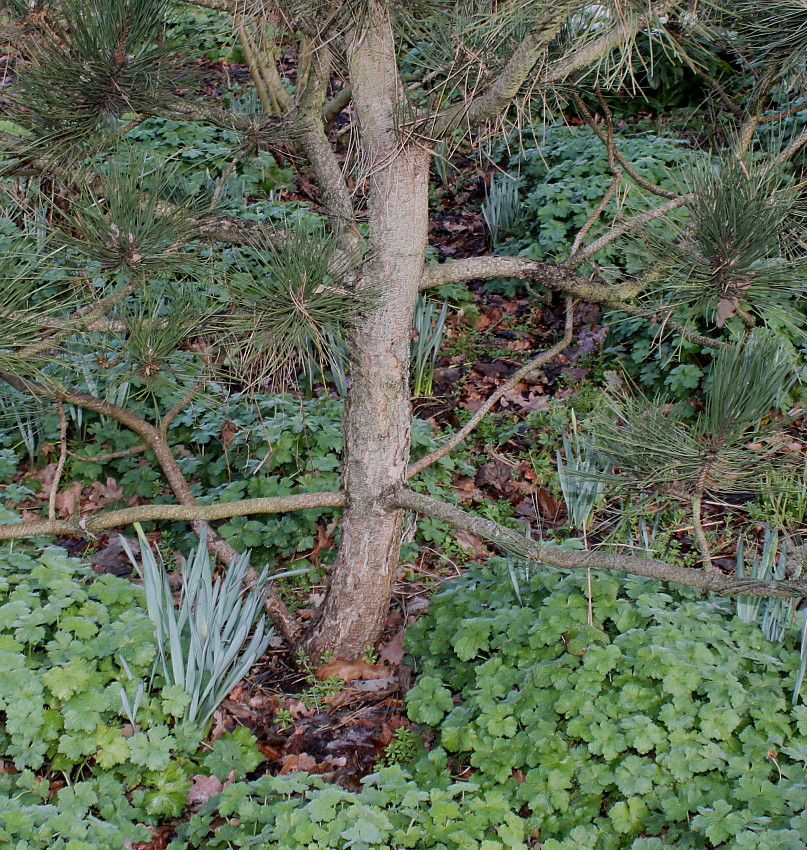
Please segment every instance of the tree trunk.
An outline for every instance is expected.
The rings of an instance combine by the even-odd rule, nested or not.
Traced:
[[[430,153],[424,146],[400,140],[397,122],[403,91],[397,71],[390,23],[383,16],[368,27],[354,44],[351,53],[351,82],[361,131],[362,157],[370,175],[369,201],[370,253],[360,284],[375,293],[374,307],[366,313],[355,333],[353,359],[344,422],[343,488],[348,499],[343,520],[341,546],[326,595],[303,645],[315,659],[328,651],[355,658],[379,639],[385,621],[399,558],[402,511],[384,508],[383,499],[404,482],[410,452],[411,414],[409,387],[410,334],[428,237],[428,184]]]
[[[379,639],[388,608],[400,549],[401,511],[386,509],[380,501],[404,482],[409,458],[411,427],[409,383],[410,333],[427,238],[426,214],[429,154],[419,149],[408,149],[374,179],[371,206],[373,228],[379,236],[363,285],[373,287],[379,295],[375,307],[365,315],[354,339],[355,350],[344,420],[343,486],[348,500],[343,520],[341,546],[326,596],[304,645],[314,657],[328,651],[355,658]]]

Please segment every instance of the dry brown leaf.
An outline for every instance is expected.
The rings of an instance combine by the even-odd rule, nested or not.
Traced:
[[[539,511],[545,519],[553,521],[557,519],[560,513],[563,503],[553,497],[549,491],[543,488],[540,488],[536,491],[535,496]]]
[[[189,806],[194,807],[200,807],[206,803],[210,798],[219,795],[223,789],[223,784],[217,777],[198,774],[191,777],[194,782],[188,790],[186,799]]]
[[[463,547],[473,550],[475,557],[482,557],[487,554],[487,549],[481,538],[465,530],[460,530],[454,533],[456,541]]]
[[[401,661],[404,655],[403,641],[404,639],[404,629],[402,628],[393,636],[391,640],[380,649],[379,657],[381,661],[393,667],[397,666]]]
[[[337,657],[330,660],[316,671],[316,679],[325,680],[336,676],[345,682],[349,682],[361,679],[376,679],[386,677],[389,671],[384,666],[369,664],[360,660],[353,661]]]
[[[279,774],[283,775],[297,771],[310,771],[314,769],[318,763],[316,759],[306,753],[288,755],[284,761]]]
[[[60,518],[65,519],[74,516],[81,499],[82,488],[80,482],[76,482],[69,487],[57,493],[55,501],[56,510]]]
[[[290,699],[285,702],[284,708],[288,710],[293,720],[296,720],[302,717],[311,717],[315,712],[315,708],[309,708],[302,700]]]
[[[488,486],[500,491],[505,490],[512,477],[512,469],[506,464],[498,460],[495,460],[484,464],[477,471],[475,482],[479,487]]]
[[[100,481],[93,481],[90,487],[89,501],[93,503],[97,506],[104,506],[124,499],[124,492],[122,486],[117,483],[114,478],[108,477],[103,485]]]
[[[47,464],[44,468],[31,470],[26,477],[41,482],[45,488],[49,488],[52,484],[55,477],[55,473],[57,468],[57,462]]]

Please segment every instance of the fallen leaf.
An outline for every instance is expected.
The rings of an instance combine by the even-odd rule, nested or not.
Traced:
[[[91,559],[94,571],[100,574],[110,574],[120,576],[126,576],[131,575],[133,567],[120,537],[116,535],[107,538],[102,546]],[[137,558],[140,554],[140,547],[138,539],[127,538],[127,542],[132,552]]]
[[[59,517],[65,519],[74,516],[81,497],[82,489],[80,482],[76,482],[69,487],[56,493],[55,504]]]
[[[460,530],[454,533],[456,541],[463,547],[473,550],[475,557],[479,558],[487,554],[487,549],[481,538],[465,530]]]
[[[404,636],[404,631],[402,628],[391,640],[380,649],[379,656],[381,661],[393,667],[397,666],[403,658],[404,652],[403,644]]]
[[[310,771],[314,769],[318,763],[316,759],[306,753],[288,755],[284,761],[279,774],[283,775],[297,771]]]
[[[735,297],[721,297],[717,302],[716,308],[717,316],[715,322],[718,328],[722,328],[726,320],[733,317],[739,305],[739,300]]]
[[[55,473],[57,468],[57,462],[47,464],[44,468],[32,470],[28,473],[27,477],[34,480],[41,482],[45,488],[49,488],[52,484],[55,477]]]
[[[545,488],[540,488],[536,491],[535,496],[540,513],[545,519],[554,521],[558,518],[563,503],[552,496]]]
[[[359,679],[375,679],[385,677],[389,672],[383,666],[370,664],[360,660],[352,661],[338,657],[330,660],[316,671],[316,679],[325,680],[336,676],[345,682],[349,682]]]
[[[233,443],[236,434],[239,429],[238,425],[227,418],[221,425],[221,440],[225,447],[229,447]]]
[[[485,486],[491,487],[500,491],[504,490],[512,477],[512,471],[510,467],[498,460],[495,460],[482,465],[477,472],[475,480],[476,485],[480,487]]]
[[[222,782],[215,776],[210,776],[199,774],[191,776],[193,783],[188,790],[186,798],[189,806],[194,807],[200,807],[206,803],[210,798],[219,795],[224,787]]]
[[[535,519],[536,515],[535,504],[532,498],[528,497],[525,497],[517,504],[515,510],[517,515],[531,519]]]
[[[310,708],[301,700],[289,699],[284,706],[289,712],[293,720],[296,720],[302,717],[309,717],[313,716],[315,712],[315,708]]]

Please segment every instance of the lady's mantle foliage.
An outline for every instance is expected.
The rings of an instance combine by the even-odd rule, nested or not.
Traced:
[[[437,727],[435,746],[416,769],[442,774],[448,764],[454,774],[470,766],[470,780],[505,794],[514,810],[528,809],[546,850],[693,848],[803,848],[807,829],[807,706],[788,707],[799,657],[765,642],[759,630],[731,618],[727,605],[698,598],[697,592],[685,591],[674,597],[649,580],[596,575],[593,580],[594,626],[588,625],[585,578],[543,572],[525,578],[520,589],[521,605],[505,569],[474,568],[434,599],[429,613],[409,635],[422,674],[407,699],[412,719]]]

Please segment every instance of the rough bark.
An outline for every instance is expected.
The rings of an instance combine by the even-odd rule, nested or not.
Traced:
[[[315,658],[330,650],[346,657],[358,656],[380,637],[388,609],[400,549],[401,511],[387,507],[383,499],[405,480],[409,455],[412,418],[408,385],[411,325],[427,241],[429,151],[398,140],[396,116],[405,95],[397,72],[391,28],[378,7],[364,34],[357,34],[349,53],[353,97],[361,130],[362,156],[370,174],[368,217],[370,232],[370,256],[358,285],[371,288],[376,297],[353,335],[354,356],[344,422],[343,490],[346,496],[341,545],[326,595],[303,646]]]

